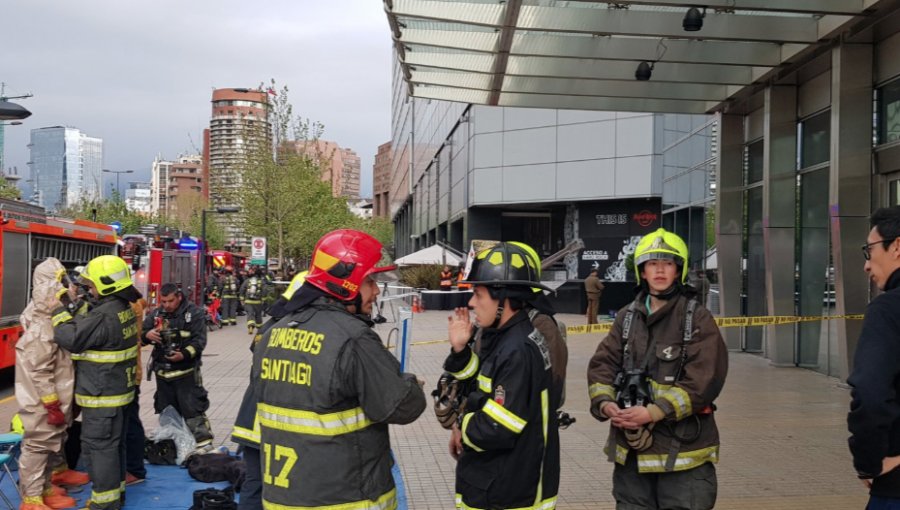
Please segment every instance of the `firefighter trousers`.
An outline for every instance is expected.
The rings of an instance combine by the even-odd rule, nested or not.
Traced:
[[[135,386],[135,397],[132,403],[129,404],[126,413],[126,471],[137,478],[146,478],[146,469],[144,465],[144,450],[146,439],[145,431],[140,416],[139,398],[140,392],[140,386]]]
[[[243,452],[242,456],[246,466],[245,478],[241,486],[238,510],[262,510],[262,471],[260,455],[260,449],[243,445],[242,448]]]
[[[19,474],[21,491],[23,495],[36,497],[41,496],[45,489],[49,489],[51,475],[54,468],[65,462],[63,455],[63,448],[66,438],[66,428],[48,425],[46,412],[21,410],[20,416],[25,431],[23,437],[19,462]]]
[[[263,322],[263,310],[262,303],[259,301],[245,300],[244,305],[247,315],[247,324],[248,330],[251,328],[258,328],[262,326]]]
[[[126,452],[125,445],[127,406],[91,408],[82,408],[83,424],[81,436],[82,440],[82,457],[93,484],[90,499],[91,503],[89,507],[92,510],[119,510],[124,489]]]
[[[212,444],[213,438],[210,425],[205,415],[209,407],[208,395],[200,379],[199,368],[195,368],[193,372],[185,376],[173,379],[164,379],[157,374],[157,390],[154,396],[154,409],[157,414],[161,413],[167,406],[173,406],[184,419],[186,424],[194,436],[198,447]]]
[[[714,508],[717,495],[717,482],[715,466],[709,462],[689,470],[664,473],[638,473],[635,453],[631,451],[628,455],[625,466],[616,464],[614,468],[612,493],[616,501],[616,510],[706,510]]]
[[[599,303],[599,297],[594,297],[588,296],[587,301],[587,311],[586,309],[587,323],[589,325],[597,323]]]
[[[235,297],[223,297],[221,311],[223,325],[236,325],[236,318],[238,299]]]

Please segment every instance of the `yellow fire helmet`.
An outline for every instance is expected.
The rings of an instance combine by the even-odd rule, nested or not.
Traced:
[[[102,255],[91,260],[84,269],[82,276],[94,284],[100,296],[106,296],[123,290],[133,285],[129,266],[122,258],[111,255]]]
[[[688,248],[684,241],[678,235],[661,228],[644,236],[639,242],[634,253],[634,268],[637,280],[641,281],[640,266],[649,260],[673,260],[682,270],[681,282],[685,283],[688,272]]]
[[[290,300],[293,295],[303,284],[309,271],[305,270],[300,272],[294,276],[287,288],[282,294],[282,295],[286,300]]]

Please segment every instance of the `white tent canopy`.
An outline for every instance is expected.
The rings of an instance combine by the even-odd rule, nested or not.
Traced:
[[[442,265],[457,266],[461,263],[463,259],[449,250],[438,245],[431,246],[407,255],[395,260],[395,264],[400,265],[422,265],[435,264]]]

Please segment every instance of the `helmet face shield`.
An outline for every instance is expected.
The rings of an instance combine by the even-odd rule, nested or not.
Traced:
[[[313,254],[312,265],[305,281],[340,300],[351,300],[355,298],[363,281],[373,270],[376,264],[382,257],[380,242],[366,233],[349,229],[341,229],[327,233],[318,241]]]
[[[133,285],[130,269],[127,263],[119,257],[111,255],[104,255],[95,258],[90,261],[85,268],[82,276],[93,284],[100,296],[106,296],[123,290]]]

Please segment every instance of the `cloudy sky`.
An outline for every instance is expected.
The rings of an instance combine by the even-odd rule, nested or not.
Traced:
[[[126,180],[149,180],[151,163],[157,154],[171,159],[202,145],[201,132],[209,124],[211,91],[215,88],[253,87],[272,78],[289,88],[295,114],[324,123],[325,138],[355,150],[362,160],[362,195],[371,196],[372,166],[377,146],[390,140],[390,96],[391,36],[380,0],[278,0],[263,2],[224,0],[4,0],[0,32],[0,81],[6,82],[6,95],[33,93],[34,97],[18,102],[34,113],[22,126],[6,127],[6,164],[27,177],[28,143],[30,129],[58,125],[72,126],[105,141],[105,169],[136,171],[134,175],[122,176],[122,189]],[[115,179],[106,174],[105,191]]]

